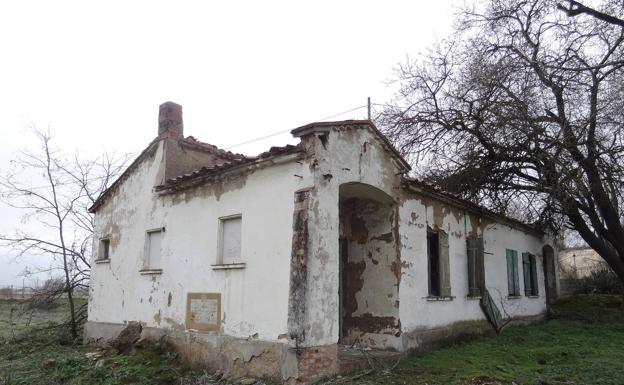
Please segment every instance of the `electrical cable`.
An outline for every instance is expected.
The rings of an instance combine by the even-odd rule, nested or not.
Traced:
[[[275,136],[292,131],[292,129],[288,129],[286,130],[280,131],[257,138],[233,145],[225,147],[223,148],[226,150],[236,147],[262,140]],[[356,107],[346,111],[326,117],[321,119],[315,120],[315,122],[320,122],[329,119],[351,112],[355,111],[362,108],[367,108],[367,104],[362,106]]]

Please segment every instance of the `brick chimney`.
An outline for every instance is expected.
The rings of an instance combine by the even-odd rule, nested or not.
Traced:
[[[182,107],[181,105],[171,102],[162,103],[159,108],[158,129],[158,135],[163,138],[166,137],[183,137],[183,130]]]

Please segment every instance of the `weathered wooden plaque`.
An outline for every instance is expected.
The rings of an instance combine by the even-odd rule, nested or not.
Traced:
[[[193,329],[201,331],[217,331],[220,329],[221,317],[221,293],[187,293],[186,324],[187,329]]]

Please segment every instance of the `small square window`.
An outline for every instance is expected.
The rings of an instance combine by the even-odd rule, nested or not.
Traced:
[[[241,215],[237,215],[223,218],[220,218],[220,228],[219,251],[219,264],[228,264],[241,263],[241,237],[242,219]]]
[[[102,238],[99,242],[99,248],[97,258],[96,260],[109,260],[110,258],[110,239],[106,238]]]
[[[145,269],[161,269],[162,247],[162,229],[157,229],[155,230],[148,230],[146,239],[145,262]]]

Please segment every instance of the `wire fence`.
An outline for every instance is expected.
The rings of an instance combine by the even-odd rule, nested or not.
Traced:
[[[30,299],[35,295],[36,291],[35,289],[29,287],[21,286],[17,287],[13,285],[4,286],[0,287],[0,299]]]
[[[5,285],[0,287],[0,299],[22,299],[26,300],[46,293],[46,289],[43,287],[31,287],[25,286]],[[88,298],[88,290],[80,290],[74,290],[73,295],[76,298]],[[61,298],[65,298],[67,295],[64,293],[59,296]]]

